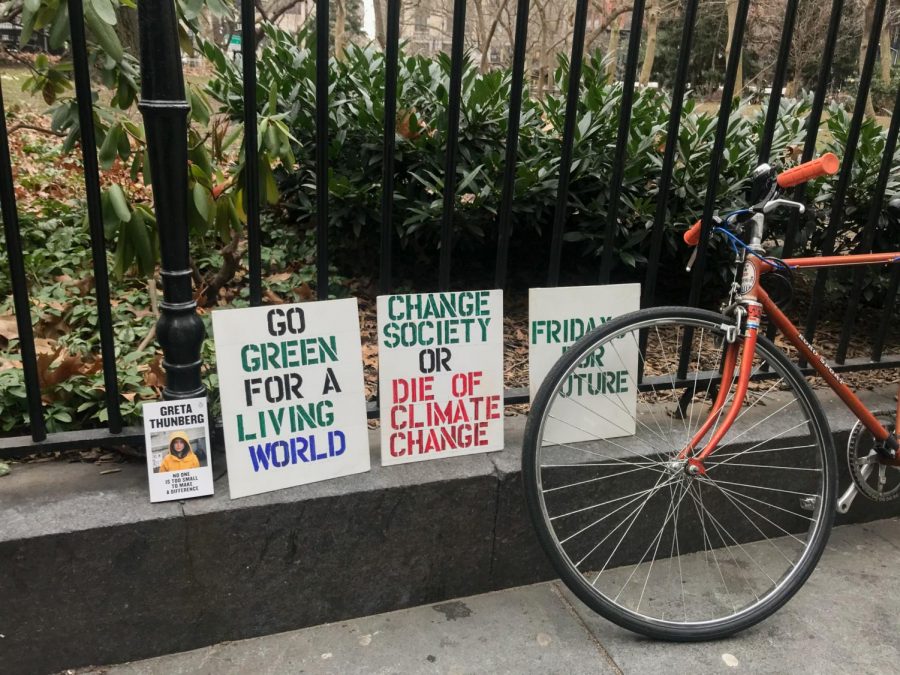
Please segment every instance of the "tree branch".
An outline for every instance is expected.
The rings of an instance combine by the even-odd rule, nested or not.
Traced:
[[[633,10],[633,5],[630,4],[618,7],[610,12],[610,13],[598,27],[589,35],[585,41],[585,49],[589,48],[596,39],[609,28],[612,23],[620,16]]]
[[[50,129],[41,127],[23,122],[24,123],[17,123],[13,125],[8,129],[8,133],[11,134],[19,130],[28,130],[59,137],[65,137],[67,133],[60,132]]]

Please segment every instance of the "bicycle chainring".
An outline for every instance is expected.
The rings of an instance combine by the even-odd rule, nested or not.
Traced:
[[[881,502],[891,501],[900,497],[900,467],[881,462],[881,457],[875,449],[876,443],[874,436],[861,422],[857,421],[850,433],[847,449],[847,458],[850,475],[860,492],[870,500]],[[874,415],[891,434],[895,432],[893,413],[878,412]]]

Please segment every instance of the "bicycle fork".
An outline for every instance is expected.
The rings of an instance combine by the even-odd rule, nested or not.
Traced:
[[[746,309],[747,315],[743,341],[736,326],[726,351],[718,394],[707,418],[685,447],[679,452],[677,459],[681,461],[686,460],[688,473],[704,475],[707,471],[702,461],[713,452],[732,426],[739,415],[747,394],[762,312],[762,306],[754,301],[746,301],[741,305]],[[727,413],[725,412],[731,387],[724,384],[732,381],[737,364],[739,350],[741,357],[736,389]],[[712,434],[703,449],[697,454],[692,455],[711,430]]]

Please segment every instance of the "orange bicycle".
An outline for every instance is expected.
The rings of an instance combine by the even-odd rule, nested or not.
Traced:
[[[753,625],[776,611],[800,588],[815,567],[827,542],[837,501],[837,471],[833,437],[821,405],[795,363],[759,330],[765,316],[858,418],[847,453],[853,484],[839,502],[844,511],[859,492],[875,500],[895,499],[900,493],[897,424],[900,408],[887,414],[869,411],[778,307],[759,282],[767,274],[789,275],[790,270],[826,266],[897,263],[900,252],[781,260],[767,255],[763,246],[766,215],[779,208],[805,208],[782,197],[784,189],[838,170],[838,159],[830,154],[777,175],[768,165],[759,166],[756,178],[765,184],[765,197],[756,205],[734,212],[718,222],[713,232],[730,240],[737,252],[734,285],[721,314],[686,306],[645,309],[615,319],[575,343],[552,368],[533,401],[523,446],[523,475],[528,506],[542,544],[563,581],[589,607],[619,625],[657,639],[696,640],[723,637]],[[614,373],[615,389],[576,386]],[[684,235],[688,245],[699,243],[699,222]]]

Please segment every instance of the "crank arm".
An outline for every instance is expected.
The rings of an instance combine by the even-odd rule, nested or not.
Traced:
[[[846,514],[849,510],[854,500],[859,493],[859,489],[854,481],[851,478],[851,483],[843,494],[838,500],[836,506],[836,512],[842,514]],[[874,464],[866,464],[860,471],[864,480],[868,478],[874,469]]]

